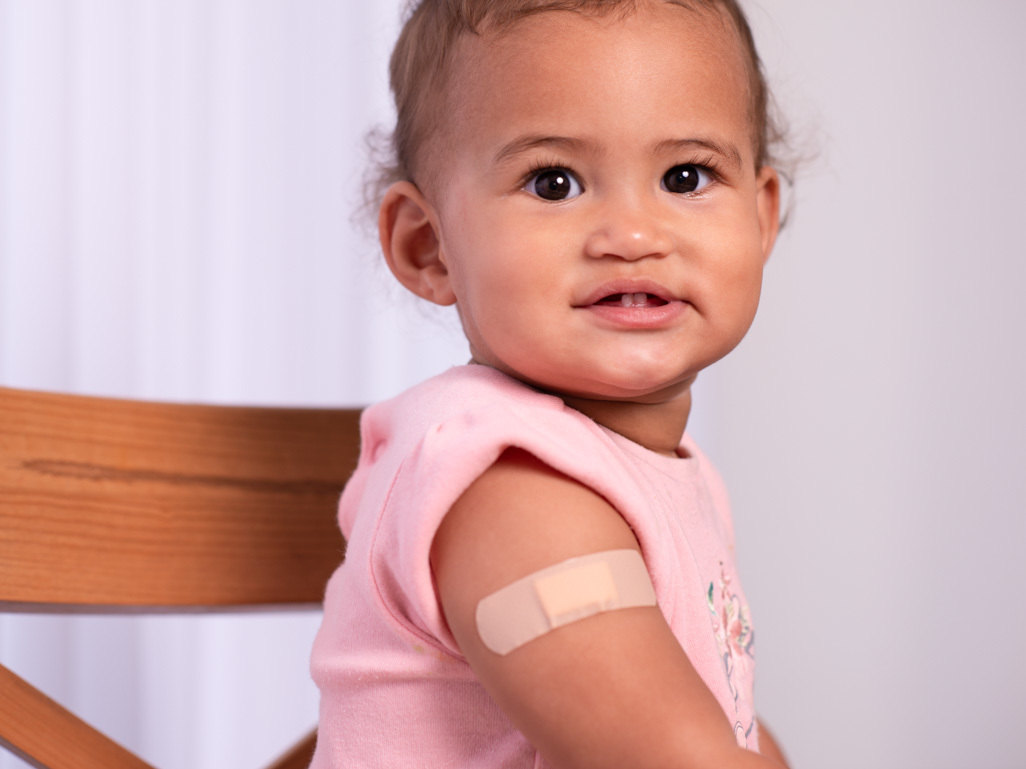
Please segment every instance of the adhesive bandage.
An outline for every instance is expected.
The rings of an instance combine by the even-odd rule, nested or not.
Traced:
[[[570,559],[522,578],[486,597],[478,603],[475,616],[478,632],[485,646],[499,655],[503,655],[556,628],[599,613],[626,608],[656,605],[654,590],[641,554],[636,550],[624,549],[600,552]]]

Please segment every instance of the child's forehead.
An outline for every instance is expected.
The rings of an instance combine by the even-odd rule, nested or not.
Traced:
[[[466,108],[465,100],[481,94],[474,86],[484,79],[494,79],[495,73],[510,75],[504,80],[516,82],[520,64],[547,60],[557,65],[546,70],[530,66],[530,76],[546,78],[530,85],[540,87],[563,79],[563,74],[578,65],[574,53],[584,44],[599,47],[611,57],[624,54],[620,63],[625,69],[633,66],[627,47],[618,44],[639,32],[676,40],[680,46],[705,58],[726,64],[740,76],[732,79],[747,90],[746,64],[740,39],[729,18],[714,4],[683,5],[665,0],[643,0],[629,10],[568,10],[548,9],[499,24],[486,21],[477,32],[465,34],[455,41],[446,72],[440,83],[447,93],[439,95],[439,102],[448,101],[454,109]],[[596,80],[609,79],[611,72],[595,74]]]
[[[700,2],[683,4],[674,0],[641,0],[635,3],[612,3],[608,5],[590,6],[570,10],[558,7],[544,8],[502,19],[486,18],[476,31],[464,33],[455,39],[450,74],[458,74],[459,70],[474,67],[476,62],[460,55],[468,50],[501,48],[514,49],[518,44],[547,39],[561,33],[578,35],[590,28],[615,35],[637,27],[658,27],[667,33],[691,37],[691,44],[710,43],[730,54],[740,53],[737,36],[729,17],[715,2]],[[559,56],[558,49],[537,51],[538,55]],[[727,34],[719,34],[710,39],[709,30]]]
[[[720,90],[736,90],[741,101],[747,101],[747,74],[739,38],[723,15],[709,10],[702,13],[670,3],[654,3],[628,14],[549,11],[530,15],[507,27],[482,30],[479,35],[466,35],[454,53],[447,94],[454,114],[465,114],[479,108],[483,98],[495,104],[495,89],[526,90],[556,101],[569,89],[608,92],[649,64],[649,51],[661,51],[662,65],[649,66],[652,79],[673,71],[677,80],[666,85],[686,91],[695,81],[714,78]],[[676,65],[686,58],[693,65],[683,70]],[[654,92],[638,92],[638,100]],[[594,66],[595,58],[601,59],[602,66]]]
[[[474,131],[524,123],[525,115],[540,116],[539,130],[544,133],[565,125],[582,126],[582,121],[607,119],[618,123],[622,113],[599,115],[603,108],[587,96],[606,93],[632,111],[651,108],[659,100],[671,103],[702,85],[712,99],[732,102],[734,121],[749,133],[748,80],[741,41],[729,18],[710,4],[699,10],[657,0],[639,3],[630,13],[550,10],[528,15],[501,26],[485,21],[476,32],[467,32],[452,47],[445,76],[438,83],[424,120],[421,146],[417,148],[420,183],[431,185],[430,176],[445,177],[454,158],[466,156],[468,144],[476,138]],[[649,89],[622,97],[627,77],[646,67],[650,77],[661,82],[662,91]],[[585,105],[591,116],[578,108]],[[682,70],[682,60],[690,63]]]

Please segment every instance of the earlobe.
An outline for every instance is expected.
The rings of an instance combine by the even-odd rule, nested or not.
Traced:
[[[780,180],[777,171],[769,166],[764,166],[759,171],[757,181],[757,204],[763,255],[764,262],[769,260],[780,226]]]
[[[391,271],[404,286],[419,296],[439,305],[452,305],[457,301],[451,285],[450,275],[441,252],[434,209],[417,187],[410,181],[401,181],[392,185],[386,192],[379,211],[379,237],[383,253]]]

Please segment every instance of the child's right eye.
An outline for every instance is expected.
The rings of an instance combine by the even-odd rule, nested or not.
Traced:
[[[547,168],[533,175],[524,186],[525,190],[545,200],[559,201],[577,197],[583,191],[579,182],[571,172],[564,168]]]

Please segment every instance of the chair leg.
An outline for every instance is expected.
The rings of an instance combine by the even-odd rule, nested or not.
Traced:
[[[36,689],[4,666],[0,665],[0,747],[6,748],[39,769],[153,769],[150,765],[90,726],[66,709]]]
[[[315,729],[304,738],[275,761],[266,769],[308,769],[313,756],[316,743],[317,733]]]

